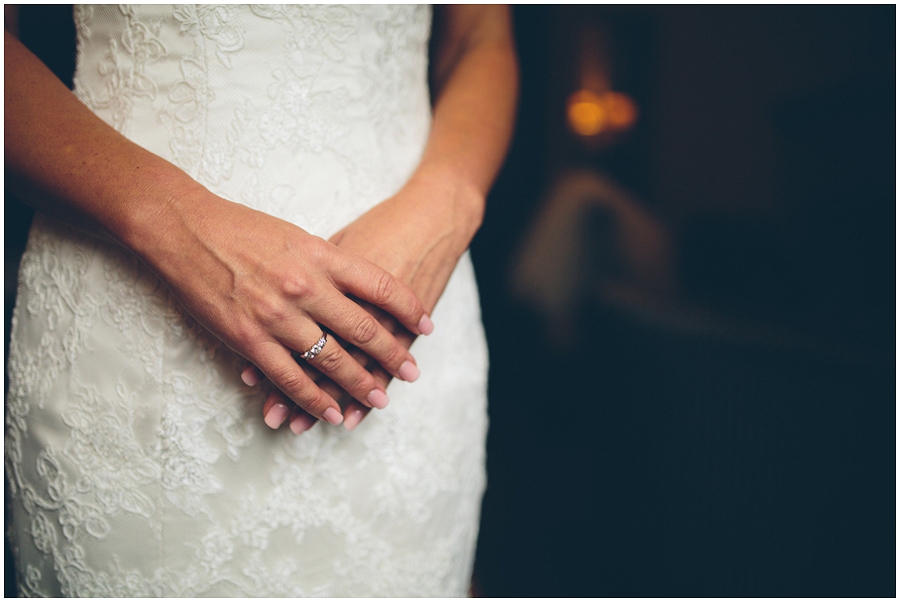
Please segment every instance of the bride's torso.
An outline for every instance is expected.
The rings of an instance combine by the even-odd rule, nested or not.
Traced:
[[[153,5],[77,7],[75,13],[79,46],[75,93],[99,116],[135,142],[173,162],[217,194],[280,217],[325,237],[401,187],[416,166],[430,127],[430,104],[427,83],[427,54],[431,9],[418,6],[254,6]]]
[[[437,330],[412,348],[423,374],[415,384],[392,383],[390,407],[369,416],[353,433],[323,424],[298,437],[265,427],[259,414],[264,394],[239,382],[243,361],[192,322],[152,273],[127,251],[81,234],[44,216],[37,216],[23,261],[10,347],[5,469],[13,502],[13,537],[23,590],[32,595],[394,595],[461,595],[470,575],[483,482],[487,359],[472,265],[464,255],[433,315]],[[79,49],[75,94],[97,114],[133,141],[176,164],[216,194],[275,215],[325,237],[400,188],[414,170],[428,136],[431,116],[426,73],[430,10],[422,7],[288,6],[76,7]]]

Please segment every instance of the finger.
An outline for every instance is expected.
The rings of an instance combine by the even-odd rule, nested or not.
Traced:
[[[355,400],[326,377],[321,376],[317,383],[324,390],[335,398],[344,409],[344,421],[343,426],[348,430],[354,430],[372,409]],[[352,358],[362,365],[378,365],[362,351],[356,348],[349,348],[348,352]],[[385,387],[392,377],[378,366]]]
[[[304,410],[296,406],[295,405],[289,418],[289,425],[292,432],[298,435],[313,427],[318,421],[312,416]],[[344,421],[346,424],[346,416]]]
[[[339,300],[333,298],[320,301],[310,308],[310,315],[333,331],[337,336],[348,344],[361,349],[396,377],[413,382],[419,374],[415,359],[404,344],[393,335],[370,313],[348,298],[341,296]],[[363,400],[352,391],[344,387],[357,399]],[[338,384],[344,386],[343,382],[335,379]]]
[[[368,413],[370,409],[353,400],[344,411],[345,418],[343,424],[344,428],[351,431],[356,428]]]
[[[307,363],[332,381],[339,387],[364,404],[382,408],[386,406],[388,402],[387,395],[383,389],[366,369],[352,358],[341,345],[338,339],[332,336],[321,339],[313,348],[317,350],[314,356],[299,360]],[[326,341],[323,346],[318,347],[322,340]],[[285,344],[292,344],[288,340]]]
[[[344,417],[343,426],[348,430],[354,430],[372,409],[366,406],[349,396],[347,392],[342,390],[332,381],[323,376],[316,383],[336,399],[343,409]],[[359,350],[355,348],[347,351],[353,358],[361,364],[368,363],[373,363],[375,362]],[[381,373],[386,374],[382,369]]]
[[[359,299],[353,299],[363,309],[375,317],[382,326],[395,336],[402,332],[406,333],[410,332],[392,316],[388,313],[380,308],[366,301]]]
[[[291,401],[279,390],[273,388],[267,396],[263,409],[264,421],[270,428],[277,429],[285,422],[289,423],[289,428],[298,435],[310,429],[317,423],[317,419]],[[352,398],[332,381],[309,366],[304,370],[325,393],[335,398],[344,410],[344,420],[343,425],[349,430],[353,430],[365,417],[371,409],[361,404]],[[261,380],[264,376],[253,364],[248,364],[241,376],[246,382],[249,378],[244,378],[248,373]],[[351,354],[355,359],[375,363],[360,350],[354,350]],[[386,372],[380,370],[382,375],[391,378]]]
[[[393,376],[387,372],[375,361],[364,352],[358,348],[352,347],[347,350],[355,360],[369,370],[374,379],[386,388],[393,378]]]
[[[267,396],[263,409],[264,421],[266,425],[273,429],[278,429],[285,421],[291,412],[291,408],[296,406],[289,400],[278,389],[273,389]]]
[[[306,375],[340,403],[338,396],[344,391],[332,384],[333,391],[323,386],[323,383],[332,383],[324,375],[313,367],[306,361],[298,361],[298,365]],[[248,362],[241,372],[241,378],[244,383],[249,386],[254,386],[265,379],[265,375],[253,364]],[[352,347],[346,351],[363,366],[373,361],[369,357],[362,352]]]
[[[264,378],[262,373],[253,363],[248,363],[242,371],[241,376],[242,381],[248,386],[252,387],[259,383]]]
[[[263,408],[264,421],[271,429],[277,429],[287,421],[291,431],[298,435],[314,426],[318,421],[306,411],[298,407],[281,392],[277,389],[272,389],[268,395]]]
[[[365,301],[356,300],[360,307],[369,313],[389,332],[395,337],[402,346],[409,349],[418,336],[407,329],[388,313],[381,309]]]
[[[334,281],[338,288],[387,311],[413,333],[427,335],[433,331],[434,326],[423,305],[413,292],[398,279],[372,262],[348,253],[342,253],[333,274]]]
[[[263,408],[263,413],[266,424],[276,429],[286,421],[295,434],[300,434],[316,425],[317,419],[291,401],[279,389],[271,389]],[[299,364],[306,375],[312,380],[328,395],[337,401],[344,410],[344,427],[352,431],[367,415],[371,409],[353,399],[342,389],[327,377],[305,362]],[[353,359],[371,371],[375,379],[386,388],[393,377],[360,349],[352,347],[346,350]],[[249,386],[254,386],[266,376],[254,365],[248,362],[241,374],[242,380]],[[402,330],[394,320],[382,313],[389,321]],[[408,344],[415,338],[407,332]],[[290,408],[285,421],[285,408]],[[382,407],[387,406],[386,398],[384,404],[376,403]]]
[[[395,337],[401,345],[408,349],[415,340],[417,336],[407,330],[389,315],[369,304],[363,306],[374,315],[384,327],[394,334]],[[383,369],[379,364],[361,350],[354,347],[349,347],[348,350],[354,359],[372,373],[376,380],[386,388],[387,386],[394,377]]]
[[[269,345],[270,349],[257,364],[267,378],[291,400],[296,404],[318,419],[323,419],[332,424],[336,425],[341,423],[343,419],[340,407],[334,399],[326,393],[307,376],[284,346],[273,341]]]
[[[299,362],[298,366],[303,370],[306,375],[318,385],[328,394],[334,398],[342,405],[341,400],[337,397],[344,392],[338,387],[332,385],[333,390],[323,387],[323,383],[330,383],[330,381],[314,368],[305,362]],[[263,373],[253,363],[248,363],[242,371],[241,376],[242,381],[247,385],[252,387],[260,383],[265,377]],[[367,356],[361,354],[367,361],[371,361]],[[360,361],[361,365],[364,362]]]

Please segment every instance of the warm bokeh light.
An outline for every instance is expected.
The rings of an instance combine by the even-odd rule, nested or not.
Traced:
[[[610,124],[614,129],[623,130],[630,128],[635,122],[637,118],[637,107],[633,100],[625,94],[617,92],[608,92],[604,95]]]
[[[592,136],[600,133],[605,127],[608,120],[607,111],[600,96],[588,91],[580,91],[575,93],[570,97],[568,105],[568,118],[570,127],[578,134],[584,136]]]
[[[619,132],[627,130],[636,122],[638,113],[637,107],[633,100],[624,93],[609,91],[600,94],[587,90],[579,90],[571,95],[568,101],[567,114],[569,126],[575,133],[581,136],[590,137],[606,132]]]

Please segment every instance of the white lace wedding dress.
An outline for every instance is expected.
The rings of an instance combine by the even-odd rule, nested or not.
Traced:
[[[353,432],[323,424],[300,436],[263,425],[261,393],[240,383],[241,360],[192,321],[150,271],[127,252],[38,215],[23,262],[11,339],[6,441],[6,472],[13,519],[10,529],[22,594],[68,596],[464,596],[469,583],[484,480],[486,356],[473,271],[464,256],[433,316],[437,331],[412,347],[423,376],[415,383],[393,382],[389,408],[374,412]],[[430,108],[426,77],[431,10],[420,7],[191,6],[79,7],[74,11],[79,41],[76,96],[124,135],[173,162],[217,194],[268,212],[325,238],[398,189],[415,168],[430,128]]]

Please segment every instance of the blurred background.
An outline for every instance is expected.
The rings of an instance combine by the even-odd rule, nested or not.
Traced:
[[[485,596],[894,596],[896,571],[895,217],[895,5],[872,6],[520,6],[513,9],[523,78],[518,124],[509,156],[489,200],[485,222],[472,247],[491,353],[489,471],[476,564],[477,594]],[[23,39],[68,83],[74,64],[70,7],[23,8],[20,27]],[[31,213],[7,195],[5,206],[5,301],[7,326],[14,297],[17,266]]]

